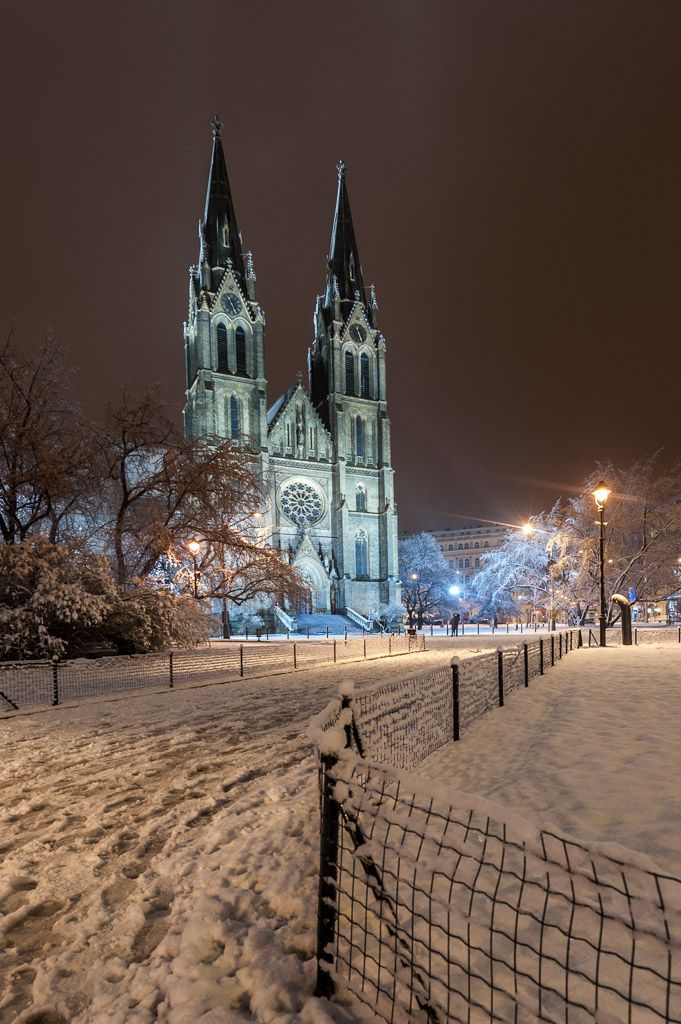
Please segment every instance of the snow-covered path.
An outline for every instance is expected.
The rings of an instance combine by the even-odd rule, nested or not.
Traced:
[[[681,646],[653,644],[639,647],[576,650],[547,673],[511,695],[503,709],[497,709],[473,725],[459,743],[446,745],[429,757],[418,769],[419,774],[467,793],[483,795],[521,815],[585,839],[616,842],[645,853],[671,873],[681,878]]]
[[[307,1001],[304,1020],[329,1020],[309,997],[312,990],[318,832],[315,764],[302,731],[350,672],[357,683],[409,675],[443,661],[443,652],[436,651],[242,682],[116,697],[0,721],[0,793],[0,1021],[30,1020],[34,1024],[167,1021],[179,1024],[253,1020],[297,1021]]]

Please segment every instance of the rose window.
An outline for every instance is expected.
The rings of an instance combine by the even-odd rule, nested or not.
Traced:
[[[297,482],[286,485],[281,494],[280,505],[287,517],[299,526],[307,526],[317,522],[322,517],[322,500],[317,491],[307,483]]]

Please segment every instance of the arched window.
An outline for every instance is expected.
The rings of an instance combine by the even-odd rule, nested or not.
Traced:
[[[484,547],[487,548],[489,547],[489,541],[485,541],[484,543]]]
[[[238,326],[235,333],[236,353],[236,373],[241,376],[247,376],[246,351],[246,345],[245,332],[242,326]]]
[[[228,373],[228,349],[227,330],[224,323],[219,323],[217,327],[217,371],[222,374]]]
[[[458,550],[463,550],[463,545],[464,544],[460,543],[458,545]]]
[[[449,561],[448,565],[450,570],[453,570],[454,566],[454,564],[453,560],[449,560]]]
[[[356,511],[366,511],[367,505],[366,489],[361,485],[356,488]]]
[[[368,398],[370,391],[369,362],[369,357],[367,353],[362,353],[360,360],[360,391],[361,397]]]
[[[353,395],[355,394],[355,383],[354,360],[354,355],[352,351],[346,349],[345,358],[345,376],[346,394]]]
[[[454,550],[454,548],[452,544],[449,544],[448,549],[449,551]]]
[[[239,436],[240,431],[239,412],[239,406],[237,397],[232,395],[229,401],[230,423],[230,436],[234,438]]]
[[[458,566],[461,570],[464,567],[463,562],[463,558],[459,558],[458,561]]]
[[[464,547],[467,551],[469,548],[469,544],[467,541],[464,545]]]
[[[464,561],[464,568],[470,568],[470,559],[468,558],[467,557]]]
[[[368,546],[367,535],[363,530],[356,534],[355,544],[356,566],[356,577],[366,577],[368,574]]]
[[[363,420],[360,416],[356,416],[356,456],[363,459],[365,455],[365,425]]]

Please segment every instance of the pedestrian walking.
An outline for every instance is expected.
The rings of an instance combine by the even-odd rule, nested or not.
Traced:
[[[450,622],[452,636],[458,636],[458,631],[460,620],[460,614],[456,612],[452,615]]]

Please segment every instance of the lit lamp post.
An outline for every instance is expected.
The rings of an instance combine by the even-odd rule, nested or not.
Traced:
[[[604,567],[604,508],[611,491],[602,480],[592,492],[594,497],[599,515],[599,554],[600,576],[600,605],[599,618],[600,646],[605,648],[606,644],[605,586]]]
[[[410,573],[410,578],[415,584],[415,593],[413,605],[413,610],[409,615],[409,625],[413,627],[414,615],[416,616],[417,627],[418,629],[420,615],[416,608],[416,604],[419,597],[419,589],[418,585],[420,582],[420,573],[418,570]]]
[[[196,600],[198,597],[198,586],[197,563],[197,554],[200,549],[200,542],[193,540],[186,545],[192,555],[193,563],[193,594]]]

